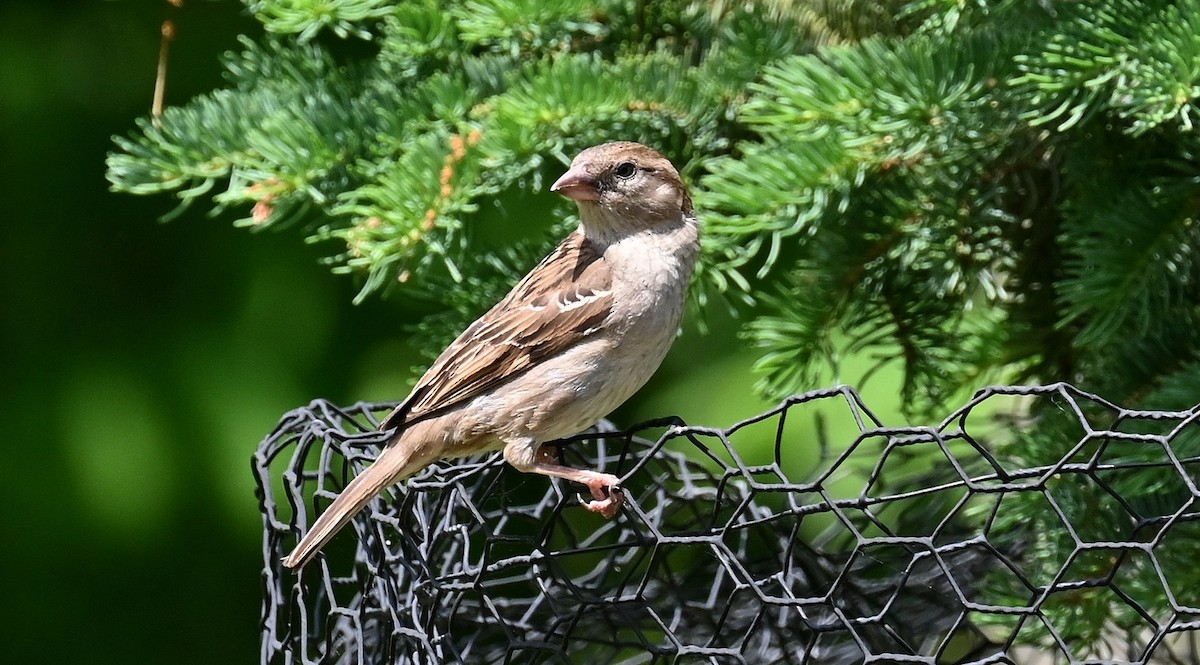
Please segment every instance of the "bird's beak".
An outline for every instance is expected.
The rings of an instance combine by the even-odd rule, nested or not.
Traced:
[[[565,173],[550,187],[550,191],[558,193],[577,201],[597,201],[600,197],[600,184],[597,178],[581,168],[572,167]]]

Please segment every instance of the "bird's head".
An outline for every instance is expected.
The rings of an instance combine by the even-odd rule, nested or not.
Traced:
[[[586,149],[573,160],[568,170],[549,189],[576,201],[585,228],[601,225],[612,231],[634,231],[662,224],[673,224],[693,216],[692,202],[687,189],[671,162],[654,149],[635,142],[610,142]]]

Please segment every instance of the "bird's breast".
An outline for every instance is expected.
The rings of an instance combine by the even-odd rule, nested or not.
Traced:
[[[681,318],[698,250],[698,234],[694,224],[685,224],[668,232],[636,236],[613,243],[605,250],[604,257],[612,272],[613,310],[610,317],[611,329],[620,336],[637,335],[652,338],[664,337],[668,344],[674,337]]]

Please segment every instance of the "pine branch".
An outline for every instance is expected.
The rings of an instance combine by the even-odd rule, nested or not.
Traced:
[[[749,335],[768,350],[757,366],[769,375],[763,385],[775,395],[800,390],[815,378],[814,362],[837,357],[831,343],[835,330],[849,336],[849,350],[885,349],[880,362],[898,358],[906,368],[904,394],[913,409],[933,406],[956,385],[945,377],[990,370],[967,364],[1001,356],[995,349],[976,348],[965,356],[953,339],[967,324],[963,314],[978,297],[989,306],[1004,304],[1003,273],[1012,267],[1012,249],[1005,241],[1013,218],[1000,207],[1007,185],[995,162],[1004,156],[1014,119],[995,109],[994,73],[978,66],[972,49],[948,56],[926,39],[899,42],[869,41],[852,48],[825,50],[821,57],[794,57],[775,64],[750,88],[759,94],[742,108],[743,118],[767,138],[762,146],[751,146],[737,158],[715,160],[700,201],[709,210],[708,231],[728,273],[760,264],[755,279],[767,279],[776,264],[801,266],[784,281],[783,293],[803,293],[803,304],[776,297],[767,304],[778,311],[753,322]],[[881,85],[876,72],[887,71],[889,84]]]
[[[169,108],[156,123],[139,120],[140,138],[115,138],[119,151],[108,156],[108,177],[114,189],[139,194],[175,191],[183,207],[211,192],[223,181],[227,185],[213,196],[217,213],[236,204],[251,204],[250,215],[234,223],[262,227],[311,220],[310,207],[327,214],[337,195],[352,177],[352,161],[362,144],[341,128],[348,126],[368,128],[375,124],[370,99],[354,93],[361,76],[334,64],[328,54],[315,45],[287,48],[274,41],[261,47],[244,40],[247,51],[227,66],[238,88],[216,91],[182,107]],[[246,86],[249,79],[260,81],[252,90]]]
[[[312,43],[289,50],[273,42],[262,48],[247,42],[245,52],[227,63],[235,89],[219,91],[168,114],[160,128],[145,124],[140,139],[117,139],[121,152],[110,157],[110,178],[116,188],[139,193],[176,190],[187,204],[229,182],[213,196],[217,211],[246,202],[254,206],[242,224],[264,227],[302,220],[315,231],[309,240],[343,242],[345,251],[331,257],[336,271],[366,275],[359,299],[420,269],[425,280],[462,282],[461,259],[474,251],[464,232],[481,199],[540,182],[543,156],[554,154],[565,160],[570,153],[614,135],[652,143],[684,160],[722,144],[728,108],[762,60],[799,44],[779,38],[778,28],[733,34],[708,44],[716,55],[708,66],[691,67],[689,56],[664,50],[609,59],[595,53],[562,53],[568,42],[521,42],[512,54],[495,54],[488,43],[511,30],[496,21],[523,15],[498,5],[489,17],[464,13],[448,24],[434,5],[405,5],[382,24],[384,44],[378,62],[344,67]],[[586,51],[603,32],[576,22]],[[567,2],[543,10],[577,16],[581,5]],[[772,47],[761,51],[756,34],[764,35]],[[463,47],[485,49],[477,55],[461,53]],[[547,52],[540,58],[514,55]]]
[[[1062,132],[1097,114],[1106,113],[1126,121],[1125,131],[1137,135],[1170,121],[1183,130],[1191,130],[1197,110],[1196,101],[1200,94],[1200,2],[1189,0],[1163,5],[1133,0],[1119,0],[1099,5],[1065,5],[1066,18],[1055,30],[1041,52],[1016,58],[1023,73],[1013,81],[1028,96],[1033,107],[1025,115],[1034,125],[1053,124]]]
[[[450,11],[458,27],[459,37],[463,42],[486,50],[514,55],[523,52],[538,52],[548,50],[570,50],[572,40],[599,40],[605,32],[605,26],[596,20],[595,3],[587,0],[470,0],[452,7]]]
[[[297,34],[299,41],[307,42],[327,28],[340,38],[353,37],[369,39],[372,33],[363,24],[387,16],[394,0],[340,0],[336,3],[325,0],[244,0],[247,7],[268,31],[286,34]]]
[[[1200,211],[1194,185],[1189,183],[1123,191],[1117,183],[1093,200],[1079,217],[1069,215],[1064,226],[1065,272],[1059,291],[1066,304],[1062,325],[1082,324],[1075,341],[1082,348],[1119,338],[1140,338],[1152,331],[1163,329],[1183,311],[1190,310],[1200,295],[1200,230],[1194,220]]]
[[[1005,374],[1050,380],[1111,369],[1076,357],[1136,358],[1142,393],[1163,373],[1177,370],[1148,339],[1193,303],[1197,247],[1187,220],[1200,143],[1192,134],[1196,0],[1163,6],[1129,0],[1064,8],[1057,20],[1035,0],[964,4],[929,0],[875,7],[871,20],[850,21],[855,2],[728,4],[483,0],[442,3],[425,0],[395,4],[348,2],[322,14],[320,3],[254,2],[261,19],[292,36],[246,47],[228,62],[230,86],[168,113],[158,127],[146,122],[109,157],[113,188],[136,193],[174,192],[184,205],[210,199],[213,211],[236,210],[255,229],[300,224],[310,240],[331,247],[333,268],[362,278],[361,297],[394,287],[413,297],[435,297],[454,317],[484,305],[481,294],[450,302],[466,284],[493,284],[528,267],[507,249],[535,255],[571,224],[567,204],[535,193],[578,149],[616,136],[652,143],[672,156],[692,183],[707,231],[695,299],[750,303],[770,292],[749,335],[764,345],[768,387],[778,393],[806,387],[825,359],[849,351],[904,363],[910,408],[931,407],[965,377]],[[1059,169],[1087,162],[1137,165],[1120,171],[1134,187],[1103,186],[1084,172],[1061,190]],[[321,32],[360,35],[379,49],[340,63],[310,37]],[[1111,145],[1086,153],[1099,134],[1091,118],[1115,119],[1136,150]],[[1118,249],[1129,235],[1137,262]]]

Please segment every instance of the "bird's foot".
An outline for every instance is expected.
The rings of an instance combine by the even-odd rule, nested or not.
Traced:
[[[594,500],[586,500],[581,494],[578,498],[588,510],[599,513],[610,520],[618,513],[624,500],[623,494],[618,484],[620,479],[610,474],[596,473],[590,473],[587,478],[581,480],[590,490]]]

